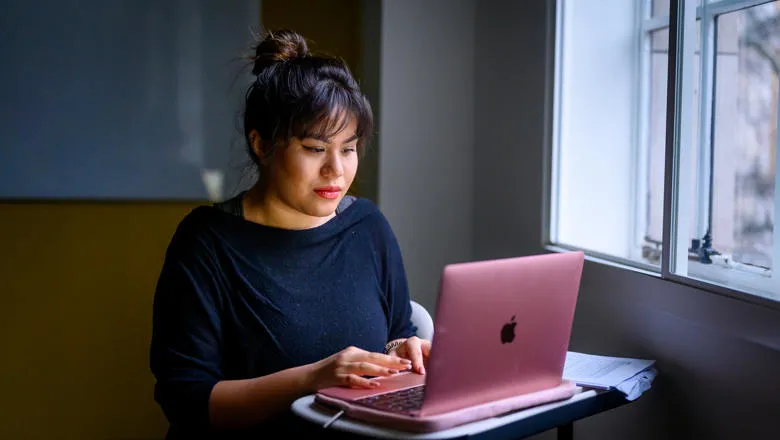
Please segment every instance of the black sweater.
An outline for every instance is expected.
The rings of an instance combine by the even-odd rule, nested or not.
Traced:
[[[155,292],[150,365],[156,380],[155,397],[172,426],[168,438],[201,438],[208,430],[208,401],[212,389],[219,380],[254,378],[289,368],[315,362],[352,345],[369,351],[382,352],[387,341],[412,336],[410,298],[400,250],[389,224],[374,204],[367,199],[359,199],[324,225],[306,230],[287,230],[261,225],[210,206],[197,207],[181,221],[169,246]],[[272,428],[292,432],[298,423],[288,412],[236,437],[260,438]],[[223,432],[213,438],[226,438]]]

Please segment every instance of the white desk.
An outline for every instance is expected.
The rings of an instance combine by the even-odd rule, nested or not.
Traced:
[[[627,403],[621,392],[615,390],[606,392],[580,388],[574,396],[566,400],[542,405],[515,412],[499,417],[491,418],[432,433],[412,433],[380,427],[343,416],[335,421],[328,429],[344,431],[373,438],[396,439],[441,439],[490,437],[495,438],[520,438],[550,429],[559,428],[559,438],[571,438],[572,434],[571,425],[574,421]],[[323,425],[335,415],[337,411],[315,403],[313,394],[297,399],[292,406],[292,411],[298,416],[317,425]]]

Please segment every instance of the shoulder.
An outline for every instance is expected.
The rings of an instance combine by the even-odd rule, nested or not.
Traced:
[[[342,216],[346,217],[353,227],[361,229],[370,235],[375,243],[383,247],[387,245],[388,241],[395,242],[396,239],[389,221],[377,205],[369,199],[363,198],[356,198],[349,208],[343,211]]]
[[[202,205],[193,209],[181,219],[176,228],[169,246],[169,252],[172,250],[183,250],[192,251],[196,249],[202,249],[211,248],[215,236],[214,232],[220,222],[219,217],[223,215],[228,215],[211,206]]]
[[[186,234],[200,234],[214,227],[216,222],[216,218],[219,213],[218,209],[211,206],[202,205],[192,209],[179,223],[176,230],[177,233]]]
[[[370,199],[352,196],[345,196],[339,204],[339,208],[337,210],[337,214],[343,218],[349,223],[353,223],[365,225],[370,224],[383,223],[387,221],[377,205]]]

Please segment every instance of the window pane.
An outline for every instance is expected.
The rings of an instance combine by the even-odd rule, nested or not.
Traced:
[[[780,53],[778,21],[778,1],[719,16],[717,22],[718,48],[716,62],[716,88],[714,130],[715,170],[713,210],[713,244],[715,249],[725,254],[730,254],[735,261],[764,268],[772,268],[778,113],[778,77],[777,64]]]
[[[651,0],[652,5],[651,9],[652,13],[652,17],[663,16],[668,16],[670,9],[670,0]]]
[[[669,29],[666,28],[650,32],[651,50],[649,72],[649,94],[648,135],[647,139],[648,149],[648,168],[647,193],[641,196],[647,200],[647,222],[644,238],[645,242],[643,257],[651,264],[660,264],[659,246],[663,238],[663,221],[665,173],[667,100],[668,52]],[[692,102],[696,103],[699,98],[699,88],[698,84],[700,53],[700,40],[697,36],[692,67],[694,82]],[[684,175],[695,186],[696,167],[698,162],[695,157],[689,172]],[[690,227],[690,236],[696,237],[696,216],[691,216],[688,220]],[[698,119],[695,112],[690,127],[691,132],[695,135]],[[695,198],[688,199],[690,207],[695,205]],[[697,34],[701,29],[697,22]]]
[[[657,17],[668,16],[670,11],[670,0],[650,0],[652,17]],[[701,0],[697,0],[696,4],[701,6]],[[713,0],[710,0],[710,4]]]
[[[780,244],[773,227],[778,211],[777,192],[778,66],[780,55],[780,0],[711,16],[703,15],[695,34],[684,32],[684,39],[699,37],[701,43],[694,54],[681,55],[684,67],[682,91],[684,100],[692,99],[697,103],[688,114],[685,109],[677,117],[684,133],[695,133],[689,138],[681,136],[677,158],[680,168],[677,190],[675,227],[678,241],[674,245],[675,265],[670,269],[676,274],[776,299],[780,298],[780,282],[772,274],[773,262],[777,263],[780,253]]]
[[[656,265],[660,264],[660,250],[658,244],[662,242],[663,236],[664,180],[665,168],[666,118],[668,63],[668,44],[669,30],[667,28],[651,32],[651,48],[649,72],[649,91],[648,164],[649,168],[647,192],[645,196],[647,201],[647,225],[644,239],[648,244],[643,253],[648,262]]]
[[[701,55],[702,45],[702,30],[701,21],[697,20],[694,37],[695,45],[691,66],[693,80],[691,101],[695,111],[691,114],[690,124],[687,128],[691,134],[689,148],[700,153],[692,155],[690,166],[687,173],[683,173],[680,178],[687,179],[689,185],[695,188],[686,203],[690,206],[690,215],[687,221],[690,247],[692,252],[696,251],[697,244],[706,233],[706,219],[702,219],[702,213],[707,211],[708,190],[703,179],[707,179],[707,174],[700,172],[703,166],[707,166],[707,157],[702,157],[700,130],[702,109],[700,99],[700,94],[702,78],[702,59]],[[703,161],[704,165],[700,165]]]

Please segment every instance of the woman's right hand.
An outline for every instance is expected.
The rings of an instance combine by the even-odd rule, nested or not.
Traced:
[[[370,379],[362,376],[373,376],[378,377],[389,376],[410,368],[411,364],[409,360],[396,356],[370,352],[354,347],[349,347],[312,365],[312,370],[309,376],[309,385],[312,391],[333,386],[344,386],[356,388],[376,388],[380,383],[374,379]]]

